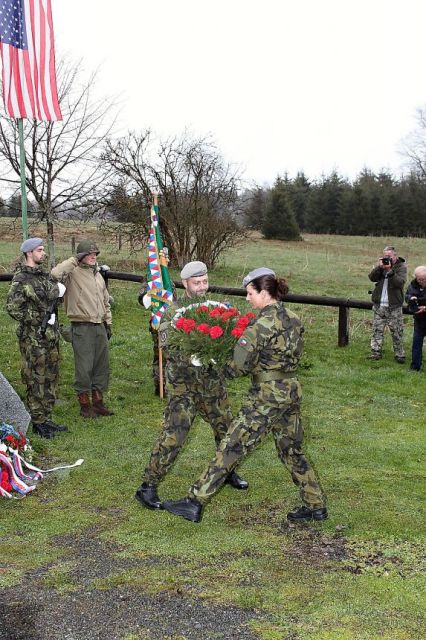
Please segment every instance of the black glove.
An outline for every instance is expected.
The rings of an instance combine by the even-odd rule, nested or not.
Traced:
[[[107,338],[109,341],[112,335],[112,326],[104,322],[104,326],[106,331],[107,337]]]

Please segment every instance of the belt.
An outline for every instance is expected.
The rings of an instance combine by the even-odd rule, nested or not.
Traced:
[[[289,379],[298,377],[296,371],[287,372],[279,371],[263,371],[253,375],[251,380],[255,383],[267,382],[275,380]]]
[[[84,322],[72,321],[71,324],[73,326],[99,326],[103,323]]]

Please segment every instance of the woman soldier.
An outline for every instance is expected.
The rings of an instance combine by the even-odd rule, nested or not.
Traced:
[[[165,510],[194,522],[201,521],[203,507],[224,483],[228,475],[265,437],[268,433],[272,432],[280,459],[290,472],[293,482],[298,488],[303,505],[287,514],[287,519],[294,522],[327,519],[325,499],[313,470],[302,450],[303,430],[300,415],[301,387],[297,377],[297,369],[303,350],[303,327],[298,317],[286,309],[282,301],[289,291],[285,279],[277,279],[272,269],[262,267],[251,272],[242,280],[247,292],[247,301],[260,312],[255,322],[247,328],[235,347],[233,361],[229,368],[229,377],[251,375],[252,383],[246,401],[217,450],[214,458],[201,476],[190,489],[187,497],[177,501],[164,501]]]

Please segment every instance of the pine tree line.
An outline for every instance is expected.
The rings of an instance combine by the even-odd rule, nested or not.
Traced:
[[[284,240],[299,240],[301,232],[351,235],[426,236],[426,179],[414,172],[397,180],[389,173],[374,174],[366,169],[352,183],[335,173],[318,181],[312,182],[301,172],[293,180],[286,176],[277,178],[272,188],[257,188],[251,191],[247,199],[246,216],[246,224],[251,228],[260,230],[266,238],[274,238]]]

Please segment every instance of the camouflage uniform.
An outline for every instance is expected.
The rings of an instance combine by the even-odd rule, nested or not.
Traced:
[[[278,302],[269,305],[262,309],[256,322],[246,330],[235,348],[231,375],[251,374],[252,382],[247,401],[233,422],[229,432],[219,446],[215,456],[202,476],[190,489],[189,496],[202,504],[206,503],[223,484],[230,471],[272,431],[279,457],[290,473],[294,483],[299,489],[303,504],[311,509],[324,508],[325,500],[314,472],[302,450],[303,430],[300,416],[301,388],[296,376],[296,372],[303,348],[303,328],[297,316],[286,309],[282,303]]]
[[[178,455],[196,415],[199,414],[212,428],[216,445],[217,446],[227,432],[232,420],[232,415],[224,380],[223,372],[211,366],[204,366],[198,367],[191,364],[186,357],[182,357],[179,352],[166,350],[166,364],[165,368],[167,404],[165,412],[163,429],[152,451],[148,465],[145,470],[142,482],[155,485],[164,478]],[[168,311],[166,320],[162,324],[160,328],[160,338],[164,349],[166,345],[166,337],[169,324],[167,320],[182,303],[176,302]]]
[[[47,325],[45,336],[41,334],[40,327],[51,303],[58,297],[59,291],[58,285],[53,280],[41,267],[31,267],[21,263],[17,268],[8,294],[6,306],[7,311],[11,317],[19,322],[17,333],[22,358],[21,377],[27,389],[27,407],[34,424],[41,424],[50,418],[55,400],[59,366],[59,330],[56,318],[54,325]]]

